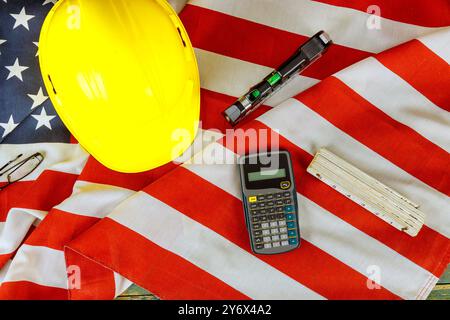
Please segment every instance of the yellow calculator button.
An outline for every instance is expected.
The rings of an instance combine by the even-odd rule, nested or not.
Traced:
[[[257,201],[257,197],[255,196],[250,196],[249,198],[249,202],[252,203]]]
[[[280,188],[284,190],[290,188],[291,184],[290,181],[284,181],[280,183]]]

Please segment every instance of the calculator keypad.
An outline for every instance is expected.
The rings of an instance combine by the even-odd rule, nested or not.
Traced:
[[[296,246],[299,241],[298,229],[297,224],[293,196],[292,192],[285,191],[249,197],[250,219],[252,226],[251,231],[254,245],[257,250],[270,249],[274,248],[279,250],[288,249],[282,247]]]

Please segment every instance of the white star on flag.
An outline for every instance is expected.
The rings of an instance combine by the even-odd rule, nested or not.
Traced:
[[[40,55],[39,54],[39,42],[33,42],[34,46],[35,44],[37,48],[38,48],[35,55],[36,56]]]
[[[16,77],[22,81],[23,81],[22,74],[22,72],[29,68],[26,66],[21,66],[19,63],[19,61],[17,57],[13,65],[11,66],[5,66],[5,68],[6,68],[10,71],[8,76],[7,79],[7,80],[15,76]]]
[[[48,129],[52,130],[52,128],[50,122],[52,119],[56,117],[57,116],[51,116],[47,115],[45,108],[42,108],[40,115],[32,115],[32,117],[36,119],[38,122],[36,126],[36,130],[43,126],[47,127]]]
[[[16,20],[13,28],[14,29],[21,25],[27,29],[28,30],[29,30],[28,21],[33,18],[34,18],[34,15],[27,15],[25,11],[25,7],[22,7],[22,9],[19,14],[9,14]]]
[[[0,128],[1,126],[4,130],[2,137],[3,138],[5,137],[16,128],[19,123],[14,123],[14,120],[12,115],[11,115],[7,123],[0,123]]]
[[[38,92],[34,95],[35,94],[28,94],[29,97],[33,100],[33,104],[31,107],[31,109],[33,109],[37,107],[47,100],[49,98],[43,94],[42,87],[40,87]]]
[[[6,42],[6,40],[2,39],[0,39],[0,45]],[[0,50],[0,54],[1,56],[1,52]]]
[[[55,3],[56,5],[57,0],[45,0],[43,4],[44,5],[51,3],[54,5]]]

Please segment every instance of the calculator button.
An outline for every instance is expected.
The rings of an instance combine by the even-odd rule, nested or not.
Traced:
[[[268,211],[270,213],[275,213],[276,209],[275,211],[275,208],[269,208]]]
[[[255,238],[255,243],[258,243],[256,244],[261,243],[263,242],[263,238],[262,237],[259,237]]]
[[[264,237],[263,240],[265,242],[270,242],[271,241],[271,237]]]
[[[257,230],[252,233],[256,236],[258,236],[262,235],[262,231],[261,230]]]
[[[259,222],[260,220],[260,218],[258,217],[253,217],[252,220],[252,222]]]
[[[290,238],[289,240],[289,244],[294,245],[296,245],[298,243],[297,238]]]
[[[268,216],[261,216],[260,218],[260,222],[261,220],[263,222],[268,220],[267,217]]]
[[[280,247],[281,243],[280,245],[280,242],[273,242],[272,245],[274,247]]]
[[[289,243],[288,241],[282,241],[281,244],[282,246],[286,246],[290,244]]]
[[[284,207],[285,211],[288,212],[293,212],[294,211],[294,207],[292,205],[288,205]]]
[[[266,229],[264,230],[262,230],[262,235],[269,235],[270,234],[270,230]]]
[[[264,243],[264,248],[269,249],[267,248],[272,248],[272,244],[268,243],[266,243],[265,245]]]
[[[279,233],[279,230],[276,228],[272,229],[271,230],[271,234],[275,234]]]
[[[254,215],[255,215],[259,214],[259,210],[251,210],[251,214]]]
[[[283,221],[279,221],[278,223],[280,227],[286,226],[286,221],[282,220]]]
[[[263,249],[264,247],[264,245],[262,244],[258,244],[257,246],[256,244],[256,249]]]
[[[259,201],[265,200],[265,196],[263,195],[258,195],[257,198],[258,202]]]
[[[260,202],[262,203],[258,203],[258,205],[261,209],[262,208],[266,206],[264,202]]]
[[[288,229],[294,229],[296,227],[294,222],[290,221],[286,223],[288,224],[287,225]]]
[[[283,212],[284,211],[284,207],[277,207],[276,210],[276,212]]]
[[[275,193],[275,198],[278,198],[276,199],[282,198],[282,193],[277,193],[276,195]]]
[[[296,231],[294,230],[289,230],[288,232],[288,236],[291,237],[295,237],[296,235]]]
[[[290,181],[284,181],[280,183],[281,190],[282,189],[288,189],[291,185]]]
[[[267,223],[262,223],[260,226],[264,229],[269,227],[269,224]]]
[[[270,227],[278,227],[278,223],[276,222],[270,222]]]
[[[286,234],[281,234],[280,237],[283,241],[284,240],[288,239],[288,235]]]
[[[276,203],[276,205],[283,205],[283,201],[281,200],[277,200]]]
[[[258,209],[259,214],[266,214],[267,212],[267,210],[265,209],[260,209],[259,211]]]
[[[250,196],[248,199],[249,202],[252,203],[256,202],[257,201],[257,197],[255,196]]]
[[[269,200],[273,199],[273,194],[268,194],[267,196],[266,194],[266,199]]]
[[[277,213],[277,218],[280,219],[284,219],[284,214],[282,213],[278,214]]]
[[[251,205],[250,203],[250,208],[253,209],[257,208],[257,204],[256,203],[252,203]]]
[[[265,203],[267,204],[265,205],[270,206],[274,206],[275,205],[274,201],[269,201]]]
[[[294,215],[292,214],[286,214],[286,220],[291,221],[289,220],[294,220]]]
[[[287,232],[287,228],[285,227],[281,227],[280,229],[280,233],[286,233]]]
[[[257,229],[261,228],[261,224],[257,223],[256,223],[254,224],[253,225],[253,229]]]
[[[279,241],[280,240],[280,236],[278,235],[273,236],[271,237],[272,241]]]
[[[291,193],[289,192],[284,192],[283,195],[285,197],[290,197]]]
[[[284,204],[291,204],[292,203],[291,199],[285,199],[284,202]]]

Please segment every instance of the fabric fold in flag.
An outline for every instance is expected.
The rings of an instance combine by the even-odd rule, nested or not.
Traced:
[[[52,4],[20,0],[0,4],[0,84],[6,84],[0,94],[0,119],[0,137],[8,131],[0,147],[0,166],[23,152],[46,151],[45,162],[32,175],[0,192],[0,299],[113,299],[134,282],[163,299],[425,299],[450,261],[449,171],[450,99],[449,46],[450,14],[441,0],[438,11],[417,1],[407,2],[412,11],[399,13],[398,4],[379,0],[381,29],[367,29],[367,20],[373,17],[362,2],[288,0],[281,2],[266,0],[190,0],[180,14],[195,48],[201,79],[201,136],[197,137],[201,149],[191,148],[184,164],[172,163],[142,174],[122,174],[111,171],[86,154],[57,119],[44,91],[40,92],[36,52],[19,50],[17,43],[23,37],[34,47],[42,23]],[[262,256],[252,254],[245,225],[237,167],[231,164],[216,164],[213,160],[234,159],[244,152],[254,151],[251,146],[239,147],[232,143],[240,133],[256,133],[255,140],[270,148],[283,148],[291,152],[296,180],[302,245],[299,249],[282,255]],[[419,204],[428,217],[421,231],[414,239],[393,228],[306,172],[315,152],[324,146]],[[276,67],[310,36],[322,29],[329,32],[335,43],[323,58],[281,90],[241,124],[239,132],[225,131],[231,128],[221,114],[234,100]],[[19,14],[22,9],[34,18],[28,20],[28,29],[20,25],[13,29],[15,20],[10,14]],[[22,72],[23,83],[16,77],[6,78],[17,57],[19,66],[30,67]],[[5,95],[15,98],[21,108],[14,109]],[[277,138],[267,142],[263,132]],[[172,1],[180,9],[185,1]],[[32,116],[26,116],[33,104]]]
[[[276,295],[276,288],[261,297],[259,287],[242,274],[236,284],[235,264],[218,271],[212,268],[213,259],[231,259],[231,248],[245,250],[247,256],[254,257],[279,270],[323,298],[376,299],[422,299],[427,296],[448,262],[449,245],[446,215],[442,208],[448,207],[449,201],[445,191],[448,186],[441,178],[449,174],[442,170],[450,165],[448,152],[420,135],[400,119],[396,120],[383,112],[383,101],[373,106],[350,85],[341,83],[331,76],[314,87],[283,103],[257,119],[246,124],[243,130],[260,129],[277,130],[281,148],[288,149],[294,156],[294,163],[304,163],[303,168],[296,172],[299,196],[300,218],[304,244],[299,250],[283,255],[291,263],[279,264],[282,258],[254,256],[249,249],[243,216],[236,167],[228,164],[206,165],[185,165],[170,172],[118,206],[111,214],[72,244],[80,254],[96,260],[164,298],[187,298],[184,294],[203,284],[206,291],[212,283],[199,281],[206,271],[212,279],[220,280],[251,299],[268,298],[281,299],[284,295]],[[391,174],[395,187],[409,194],[423,194],[419,198],[423,208],[431,215],[418,238],[411,238],[392,228],[349,200],[306,174],[306,166],[320,145],[327,145],[359,161],[367,156],[367,169],[386,180]],[[165,260],[140,263],[134,259],[130,267],[127,262],[117,258],[115,252],[126,251],[120,240],[123,233],[142,241],[147,241],[173,259],[180,260],[189,265],[195,265],[196,276],[180,274],[182,286],[176,293],[148,277],[138,277],[130,268],[149,267],[149,273],[157,272],[163,276],[175,272]],[[358,66],[363,71],[368,84],[379,79],[370,75],[378,73],[378,67],[370,68],[373,57],[350,68],[352,73],[358,74]],[[378,291],[367,286],[367,273],[374,265],[384,273]],[[201,249],[200,243],[213,241],[202,239],[202,232],[214,234],[229,240],[216,248]],[[409,165],[415,171],[421,169],[421,163],[410,162],[416,159],[422,163],[425,156],[441,163],[429,162],[423,172],[437,172],[435,177],[422,178],[420,174],[411,172],[412,176],[407,173]],[[420,155],[419,148],[427,145],[422,157],[394,160],[386,152],[401,158],[401,153]],[[394,76],[391,85],[400,90],[414,90]],[[97,246],[89,245],[98,235],[108,233],[108,239]],[[188,227],[192,222],[200,223],[194,234],[200,239],[194,240]],[[329,278],[337,272],[347,281],[345,285]],[[310,292],[295,293],[289,298],[312,298]],[[376,142],[377,134],[384,143],[381,149],[372,144],[368,138]],[[218,146],[208,145],[202,153],[213,154],[208,149],[218,150]],[[360,130],[368,137],[361,140],[358,133],[360,123],[365,126]],[[396,105],[401,105],[403,96],[408,102],[408,93],[398,97]],[[134,254],[143,256],[150,251],[148,247]],[[164,231],[164,226],[173,224],[172,233]],[[296,157],[299,151],[306,155],[305,161]],[[228,299],[236,296],[225,293],[219,298]],[[329,94],[341,97],[338,104]],[[388,136],[394,137],[399,134],[406,136],[388,140]],[[436,251],[430,256],[429,243]],[[380,126],[386,126],[390,131],[380,131]],[[328,268],[313,267],[314,262]],[[327,279],[327,284],[322,283],[316,278]],[[216,143],[226,145],[227,138]],[[214,297],[206,293],[198,298]],[[354,113],[361,109],[361,119]],[[428,108],[417,103],[415,108]],[[334,118],[346,125],[341,127]],[[380,115],[364,115],[373,112]],[[340,111],[332,109],[336,105]],[[353,282],[349,288],[350,278]]]

